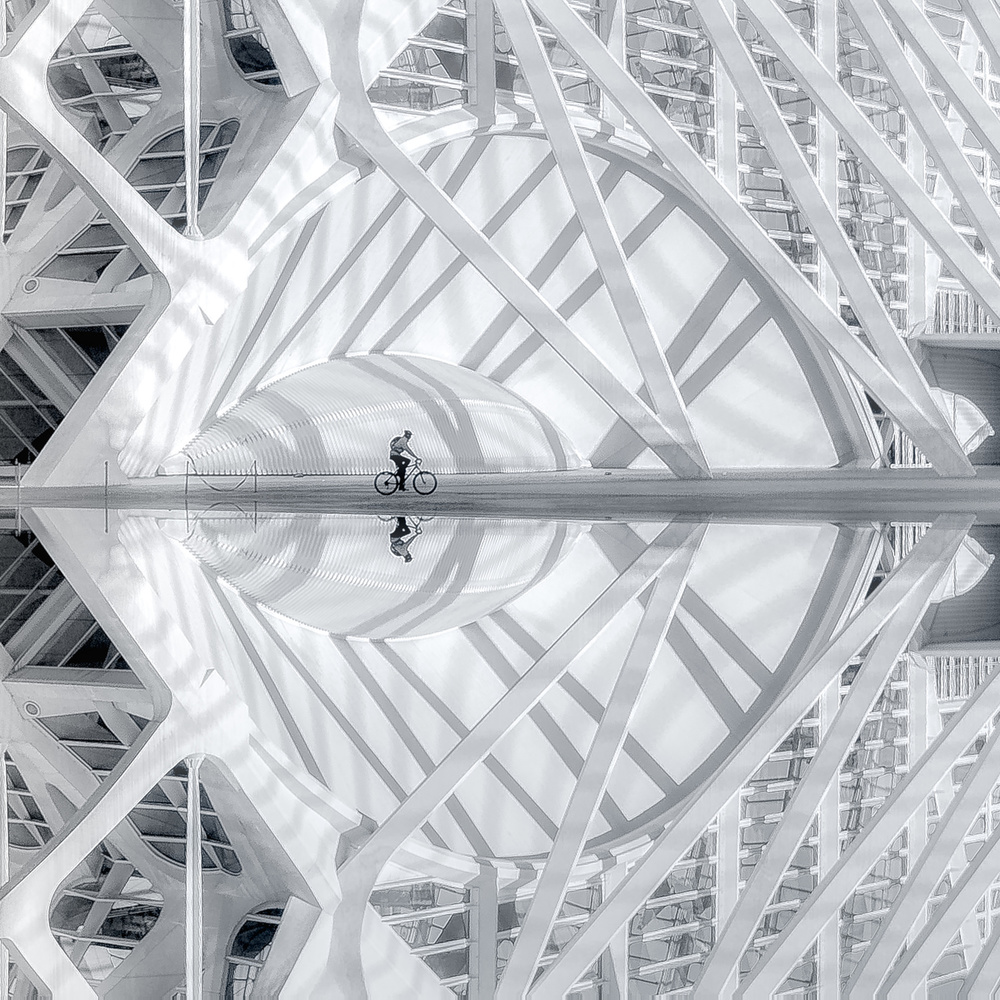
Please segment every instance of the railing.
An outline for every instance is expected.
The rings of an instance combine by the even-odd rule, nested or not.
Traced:
[[[974,299],[969,293],[958,289],[938,289],[936,296],[934,321],[932,331],[934,336],[990,340],[1000,340],[1000,329],[981,304]]]
[[[943,656],[934,658],[937,695],[940,701],[966,700],[979,686],[982,682],[1000,666],[1000,657],[972,655],[970,656]]]

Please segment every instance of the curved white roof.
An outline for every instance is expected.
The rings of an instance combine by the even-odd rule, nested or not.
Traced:
[[[583,462],[549,420],[506,388],[471,370],[420,357],[375,355],[368,357],[344,357],[316,364],[282,377],[246,397],[208,426],[163,466],[166,472],[183,472],[189,459],[199,474],[240,474],[256,466],[259,474],[374,474],[387,466],[389,441],[407,428],[413,431],[412,447],[437,473],[541,471],[579,467]]]

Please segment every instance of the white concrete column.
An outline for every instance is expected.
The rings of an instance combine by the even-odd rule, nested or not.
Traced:
[[[600,33],[609,51],[623,67],[627,67],[626,48],[626,0],[609,0],[606,10],[600,14]],[[601,114],[612,124],[620,128],[625,125],[625,118],[621,111],[601,90]]]
[[[839,772],[821,799],[818,811],[818,827],[819,845],[818,852],[819,880],[824,879],[840,857],[840,787]],[[824,926],[818,937],[818,1000],[836,1000],[840,992],[840,944],[839,921],[831,918]],[[832,723],[840,708],[840,679],[838,676],[825,690],[819,701],[820,721],[820,740],[826,738]]]
[[[627,921],[611,940],[602,960],[602,977],[605,981],[605,985],[601,987],[601,998],[607,994],[608,1000],[629,1000],[629,944],[630,926]],[[624,878],[625,866],[619,863],[602,873],[602,898],[606,898]]]
[[[921,758],[932,741],[929,723],[930,700],[928,687],[935,682],[932,670],[924,658],[911,653],[908,657],[908,715],[908,754],[910,765]],[[928,835],[928,800],[924,800],[908,822],[908,876],[927,843]],[[915,916],[907,937],[907,946],[910,946],[926,920],[926,906]],[[926,995],[926,984],[922,995]],[[945,811],[941,808],[938,815]]]
[[[836,214],[838,203],[838,132],[836,126],[817,107],[817,157],[816,168],[818,182],[825,200]],[[816,3],[816,49],[819,60],[832,74],[837,75],[838,29],[837,25],[838,11],[837,3]],[[818,290],[822,298],[839,314],[837,302],[839,295],[838,282],[826,257],[820,252],[819,259]]]
[[[492,1000],[496,989],[497,971],[498,895],[497,870],[491,865],[483,863],[480,868],[480,873],[470,885],[471,912],[470,917],[470,1000]]]
[[[468,6],[468,37],[471,59],[471,98],[474,112],[481,126],[492,125],[496,116],[496,75],[494,51],[494,0],[474,0]]]
[[[184,0],[183,17],[183,38],[184,132],[185,160],[186,221],[184,235],[190,237],[199,237],[198,216],[200,162],[201,102],[201,45],[200,0]]]
[[[934,317],[934,301],[940,264],[939,260],[934,268],[929,267],[927,241],[914,225],[907,225],[907,270],[908,274],[907,291],[907,328],[912,331]],[[925,145],[916,130],[908,129],[906,135],[907,169],[921,184],[925,184]],[[911,51],[910,60],[918,72],[922,72],[920,62]]]
[[[205,755],[195,754],[186,759],[188,770],[187,800],[186,861],[186,908],[185,931],[186,955],[186,1000],[202,1000],[202,972],[204,964],[203,943],[203,914],[202,833],[200,797],[200,768]]]
[[[725,69],[716,57],[714,64],[716,108],[716,176],[728,191],[737,196],[739,192],[738,170],[739,148],[737,137],[736,89]],[[723,0],[723,6],[731,19],[735,20],[735,0]]]
[[[721,809],[717,817],[717,859],[716,900],[716,941],[719,937],[736,907],[739,893],[739,868],[741,795],[737,792]],[[730,1000],[734,993],[737,983],[738,962],[732,969],[732,974],[722,988],[720,1000]]]

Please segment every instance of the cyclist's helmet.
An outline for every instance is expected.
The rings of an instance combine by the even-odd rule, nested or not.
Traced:
[[[412,432],[411,431],[407,429],[408,430],[404,430],[403,435],[408,438],[412,436]]]

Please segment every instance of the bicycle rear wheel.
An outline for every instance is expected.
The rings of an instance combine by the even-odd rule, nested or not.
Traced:
[[[412,480],[413,486],[417,493],[423,495],[427,495],[433,493],[437,486],[437,480],[435,475],[429,471],[421,470],[414,475]]]
[[[396,491],[398,487],[398,480],[395,472],[383,471],[376,476],[374,482],[375,487],[378,492],[383,495],[390,495]]]

